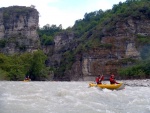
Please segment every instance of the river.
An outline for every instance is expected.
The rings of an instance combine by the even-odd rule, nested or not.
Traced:
[[[3,81],[5,82],[0,82],[0,113],[150,113],[150,87],[146,87],[136,86],[137,87],[130,86],[126,86],[125,89],[121,90],[116,90],[100,89],[95,87],[89,88],[88,85],[89,82],[11,82]]]

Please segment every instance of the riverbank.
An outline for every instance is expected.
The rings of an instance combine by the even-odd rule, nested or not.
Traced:
[[[150,87],[150,79],[145,79],[139,80],[140,79],[136,80],[123,80],[119,82],[123,82],[125,85],[130,86],[136,86],[134,87],[139,86],[146,87]]]

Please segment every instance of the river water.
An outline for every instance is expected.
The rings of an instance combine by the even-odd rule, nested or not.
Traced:
[[[95,87],[89,88],[88,87],[89,82],[0,82],[0,113],[150,113],[150,87],[138,87],[126,86],[125,89],[116,91],[117,90],[100,89]]]

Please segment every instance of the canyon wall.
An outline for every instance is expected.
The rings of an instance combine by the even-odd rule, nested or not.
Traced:
[[[34,51],[38,49],[40,45],[39,41],[39,37],[37,31],[39,19],[39,14],[37,10],[31,7],[17,6],[13,6],[11,7],[5,8],[1,8],[0,11],[0,44],[1,48],[0,51],[4,53],[9,54],[18,53],[27,51],[30,52]]]

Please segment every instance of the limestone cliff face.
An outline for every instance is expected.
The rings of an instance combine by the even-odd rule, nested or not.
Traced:
[[[59,65],[62,58],[62,54],[66,51],[72,49],[73,47],[72,42],[73,44],[74,34],[72,33],[68,33],[64,32],[66,33],[61,33],[56,36],[55,35],[54,42],[55,44],[54,49],[54,53],[51,58],[52,58],[53,62],[57,61],[57,62]]]
[[[30,52],[36,50],[39,46],[39,38],[37,32],[38,25],[39,19],[38,11],[35,9],[30,7],[16,6],[12,6],[14,7],[2,8],[0,10],[0,40],[1,44],[3,41],[3,45],[0,50],[1,52],[11,54],[19,52],[29,51]]]
[[[95,76],[97,76],[100,74],[104,74],[106,78],[107,79],[111,73],[113,73],[117,75],[117,70],[121,67],[131,65],[134,63],[132,59],[140,59],[141,55],[140,52],[141,46],[137,46],[136,43],[137,35],[148,36],[150,36],[150,29],[149,24],[150,26],[150,20],[137,20],[130,18],[124,22],[120,21],[118,21],[114,27],[114,30],[111,32],[106,30],[105,27],[102,30],[102,31],[104,35],[101,40],[101,43],[105,46],[98,48],[94,48],[88,51],[89,52],[82,53],[81,57],[82,61],[78,60],[74,63],[71,70],[69,71],[71,80],[81,80],[79,79],[86,80],[94,80]],[[110,44],[111,46],[108,47],[104,45],[106,44]]]
[[[74,34],[73,33],[69,33],[65,32],[66,33],[61,33],[54,38],[55,45],[55,49],[56,53],[58,51],[60,51],[60,49],[63,49],[64,51],[69,49],[71,45],[70,45],[74,38]]]

